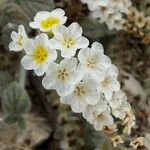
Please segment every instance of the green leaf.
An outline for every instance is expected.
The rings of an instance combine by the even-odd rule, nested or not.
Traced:
[[[26,128],[26,124],[25,120],[22,116],[14,115],[6,115],[4,118],[4,122],[7,124],[11,125],[12,124],[17,123],[20,129],[23,130]]]
[[[24,12],[26,14],[29,16],[31,20],[33,20],[33,16],[39,11],[50,11],[54,9],[54,4],[53,0],[33,0],[35,1],[27,0],[14,0],[15,3],[19,6],[20,6],[20,7]]]
[[[12,75],[11,76],[9,72],[5,71],[0,71],[0,93],[2,93],[13,80],[13,76]]]
[[[18,116],[16,115],[6,115],[4,118],[4,122],[8,124],[15,124],[13,123],[17,122]]]
[[[84,126],[84,134],[83,134],[85,142],[87,147],[86,148],[87,150],[94,149],[98,147],[102,144],[103,144],[103,143],[105,140],[105,138],[103,134],[100,133],[102,132],[99,132],[95,131],[95,130],[89,123],[85,123]],[[92,140],[91,138],[92,136]]]
[[[2,106],[3,104],[3,108],[6,114],[15,115],[21,115],[29,111],[31,106],[30,100],[28,95],[24,88],[18,83],[16,82],[12,82],[8,88],[6,90],[4,94],[3,101]]]
[[[17,120],[17,125],[18,123],[19,128],[23,130],[26,129],[26,123],[24,118],[20,116],[19,116]]]
[[[53,0],[33,0],[35,1],[29,0],[1,0],[0,3],[0,23],[3,28],[6,24],[11,23],[12,25],[13,26],[21,24],[27,25],[29,22],[29,21],[33,20],[33,18],[37,12],[42,11],[52,11],[50,10],[54,9],[54,4]]]
[[[84,30],[84,35],[91,38],[99,38],[109,35],[115,34],[117,32],[114,30],[108,30],[107,26],[106,25],[101,23],[97,20],[91,17],[86,17],[84,21],[81,23],[83,24],[81,24]]]
[[[20,24],[24,24],[29,20],[28,16],[24,13],[24,11],[19,7],[20,6],[14,3],[13,2],[12,0],[3,0],[3,6],[4,7],[0,8],[1,11],[2,9],[1,15],[1,19],[0,17],[1,21],[0,24],[4,27],[5,25],[9,23]]]

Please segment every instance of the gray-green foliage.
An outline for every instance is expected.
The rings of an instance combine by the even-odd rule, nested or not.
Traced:
[[[13,76],[12,75],[11,76],[9,72],[5,71],[0,71],[0,94],[4,93],[3,92],[12,81],[13,80]]]
[[[104,135],[99,132],[96,132],[94,128],[92,127],[91,126],[89,123],[85,123],[84,132],[84,139],[87,147],[85,148],[88,150],[98,148],[105,142],[106,138]]]
[[[99,21],[89,16],[90,17],[86,17],[82,23],[82,26],[84,30],[84,33],[87,37],[92,38],[101,38],[105,36],[109,36],[115,34],[116,32],[115,30],[109,31],[111,30],[108,30],[107,26],[104,24],[99,23]]]
[[[35,1],[29,0],[1,0],[0,3],[1,24],[4,25],[6,25],[8,23],[20,24],[27,23],[28,21],[33,19],[33,17],[38,11],[45,10],[51,11],[54,7],[54,5],[53,0],[33,0]]]
[[[17,124],[20,126],[18,127],[24,128],[25,126],[25,121],[22,116],[24,114],[28,112],[29,112],[31,106],[30,99],[25,89],[18,83],[14,81],[14,82],[11,83],[5,91],[3,96],[3,100],[2,103],[3,109],[6,115],[5,116],[4,121],[7,123],[11,124],[17,122]]]
[[[54,5],[53,0],[33,0],[35,1],[29,0],[13,0],[14,2],[15,3],[23,10],[25,14],[29,16],[30,19],[33,19],[34,15],[39,11],[43,10],[44,11],[51,11],[54,7]]]

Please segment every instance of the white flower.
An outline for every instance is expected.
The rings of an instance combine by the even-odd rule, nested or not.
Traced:
[[[112,30],[114,27],[117,31],[118,30],[122,29],[124,22],[125,24],[125,19],[122,18],[122,13],[116,12],[118,13],[114,13],[108,16],[110,17],[108,18],[106,23],[109,29]]]
[[[75,58],[71,58],[69,59],[65,59],[60,62],[60,64],[53,63],[49,64],[47,72],[46,71],[47,75],[43,78],[42,82],[43,86],[47,89],[56,89],[59,95],[64,95],[66,91],[68,93],[70,90],[71,89],[70,86],[75,84],[81,80],[82,78],[82,73],[77,70],[77,59]]]
[[[96,89],[96,85],[94,81],[92,80],[86,80],[82,82],[80,82],[74,85],[70,91],[70,95],[69,92],[67,96],[60,97],[62,98],[60,99],[62,103],[66,104],[70,104],[73,111],[77,113],[80,113],[84,111],[84,110],[87,106],[88,105],[95,105],[99,102],[100,96],[101,95],[97,94]]]
[[[111,0],[111,4],[113,8],[115,11],[116,13],[118,11],[123,12],[124,9],[124,5],[123,1],[125,0]]]
[[[99,20],[101,24],[102,23],[105,22],[110,30],[114,29],[119,30],[123,28],[123,24],[125,23],[124,14],[128,14],[129,12],[129,8],[131,5],[131,1],[129,0],[109,0],[109,3],[108,4],[103,6],[104,5],[99,5],[97,4],[97,7],[94,7],[95,8],[97,9],[91,9],[96,3],[92,4],[92,3],[90,4],[88,0],[82,0],[86,2],[83,3],[87,3],[89,8],[92,12],[93,17]],[[99,2],[100,4],[100,0],[98,0]],[[92,0],[90,1],[94,2]]]
[[[52,28],[58,25],[63,24],[66,22],[67,18],[67,17],[64,16],[65,14],[64,10],[63,10],[59,8],[56,9],[50,12],[44,11],[42,11],[38,12],[34,18],[34,22],[30,22],[30,24],[29,24],[32,28],[37,29],[39,29],[44,32],[48,32],[52,30]]]
[[[12,51],[19,51],[23,50],[23,46],[25,41],[27,38],[27,36],[23,25],[19,25],[18,29],[18,33],[17,34],[14,30],[11,34],[11,39],[14,41],[10,42],[9,46],[9,50]]]
[[[130,8],[132,5],[132,4],[131,0],[123,0],[123,6],[124,4],[123,11],[121,11],[127,14],[129,13],[130,9]]]
[[[73,23],[68,27],[66,27],[63,25],[58,26],[52,30],[54,36],[50,41],[51,46],[54,46],[52,47],[61,51],[61,56],[65,58],[69,58],[75,55],[77,49],[86,48],[89,44],[89,40],[86,38],[82,36],[82,31],[83,33],[82,27],[77,23]]]
[[[99,7],[101,6],[105,6],[109,4],[108,3],[111,1],[109,0],[81,0],[81,2],[85,3],[89,6],[88,7],[91,11],[95,10]]]
[[[118,69],[113,65],[104,72],[103,73],[103,77],[102,75],[100,79],[99,77],[99,82],[97,90],[99,91],[97,92],[101,92],[104,93],[106,100],[110,100],[112,97],[112,95],[114,91],[118,91],[120,88],[120,83],[117,81]]]
[[[97,116],[103,112],[108,109],[108,105],[107,105],[106,101],[105,101],[101,99],[100,98],[100,102],[98,104],[94,105],[88,105],[84,111],[83,112],[83,116],[89,123],[93,124],[94,121]]]
[[[103,54],[104,52],[103,47],[100,43],[96,42],[94,43],[93,43],[91,48],[88,48],[80,50],[79,55],[78,53],[78,58],[80,62],[79,67],[86,76],[87,77],[94,79],[97,79],[98,80],[105,70],[111,66],[111,62],[110,58]]]
[[[96,117],[93,123],[95,128],[95,130],[99,130],[99,131],[103,130],[104,127],[107,126],[113,125],[114,123],[113,117],[111,115],[109,109],[106,110],[100,114]]]
[[[115,11],[115,12],[119,11],[117,12],[128,13],[129,9],[129,8],[131,5],[132,4],[130,0],[111,0],[111,5]]]
[[[122,103],[123,101],[127,101],[127,98],[124,92],[120,90],[115,92],[114,92],[112,97],[110,101],[109,99],[109,103],[110,107],[115,108],[119,107]]]
[[[114,11],[110,4],[104,7],[99,7],[97,10],[93,11],[92,16],[93,14],[93,17],[97,19],[98,17],[100,21],[100,22],[104,22],[107,21],[111,13],[112,15],[114,12]]]
[[[123,101],[121,105],[120,105],[116,108],[112,108],[112,113],[115,117],[120,119],[124,119],[126,115],[130,110],[131,108],[130,104],[126,101]]]
[[[35,73],[40,76],[44,74],[44,73],[47,69],[48,63],[55,61],[57,57],[57,53],[56,50],[50,48],[48,36],[46,34],[42,33],[33,40],[34,39],[28,39],[24,44],[24,49],[26,53],[26,55],[22,58],[21,63],[24,68],[28,70],[30,70],[34,69]]]

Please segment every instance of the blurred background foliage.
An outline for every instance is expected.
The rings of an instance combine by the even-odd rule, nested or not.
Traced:
[[[137,119],[136,126],[131,135],[145,136],[145,133],[150,133],[150,112],[149,108],[150,104],[149,98],[150,90],[150,45],[143,43],[140,39],[135,37],[131,34],[124,31],[109,30],[105,24],[101,24],[90,16],[86,5],[84,5],[78,0],[0,0],[0,150],[30,150],[34,149],[41,150],[92,150],[114,150],[110,142],[106,136],[99,132],[94,131],[93,127],[86,122],[81,116],[80,114],[74,114],[68,106],[59,103],[59,98],[55,91],[46,91],[41,84],[41,78],[35,76],[35,74],[31,71],[26,72],[20,65],[20,61],[22,54],[21,52],[17,53],[9,52],[8,48],[8,44],[10,41],[10,34],[12,30],[16,30],[19,24],[25,25],[29,37],[34,37],[38,31],[30,29],[28,25],[38,11],[45,10],[50,11],[57,7],[60,7],[64,9],[68,18],[68,24],[75,21],[82,25],[84,30],[84,35],[88,37],[91,42],[98,41],[104,45],[105,53],[111,58],[113,63],[119,68],[120,72],[119,81],[121,82],[123,90],[127,93],[128,99],[132,106]],[[150,15],[150,0],[132,0],[133,4],[138,10],[143,12],[146,16]],[[114,148],[122,150],[124,148]]]

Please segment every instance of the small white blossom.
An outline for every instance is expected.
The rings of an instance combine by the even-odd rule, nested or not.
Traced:
[[[126,21],[122,18],[122,14],[118,12],[119,13],[114,13],[110,15],[109,16],[106,23],[109,29],[112,30],[114,28],[118,30],[122,29],[122,27],[125,22]]]
[[[44,11],[42,11],[38,12],[34,18],[34,21],[29,24],[32,28],[37,29],[39,29],[44,32],[51,32],[52,28],[58,25],[64,24],[66,22],[67,18],[68,17],[64,16],[65,14],[64,10],[63,10],[59,8],[56,9],[50,12]]]
[[[95,80],[98,80],[101,76],[105,70],[111,66],[111,62],[110,58],[103,54],[104,52],[103,47],[100,43],[96,42],[94,43],[93,43],[91,48],[88,48],[80,50],[79,55],[78,53],[78,58],[80,62],[79,64],[79,68],[84,72],[85,76],[91,78]]]
[[[111,0],[111,5],[113,9],[117,12],[120,11],[120,12],[124,12],[124,5],[123,1],[125,0]]]
[[[130,110],[131,108],[130,104],[126,101],[123,101],[121,105],[120,104],[117,108],[113,109],[112,107],[112,113],[115,117],[120,119],[124,119],[126,115]]]
[[[62,98],[60,99],[63,104],[70,104],[73,111],[77,113],[80,113],[84,111],[84,110],[87,106],[88,105],[95,105],[99,102],[100,96],[96,91],[96,85],[94,81],[92,80],[86,80],[82,82],[80,82],[78,83],[73,86],[70,91],[70,95],[69,92],[67,96],[60,97]]]
[[[53,63],[49,64],[47,72],[46,71],[47,75],[43,78],[42,83],[42,85],[47,89],[55,89],[58,93],[60,95],[65,94],[66,91],[67,93],[72,89],[69,86],[73,85],[80,81],[82,78],[82,73],[77,70],[77,59],[75,58],[71,58],[69,59],[65,59],[60,62],[60,64]]]
[[[19,25],[18,29],[18,33],[17,34],[14,30],[11,34],[11,39],[14,41],[10,42],[9,46],[9,50],[12,51],[19,51],[23,50],[23,46],[25,41],[27,38],[27,36],[23,25]]]
[[[131,1],[129,0],[112,0],[106,1],[107,5],[103,5],[97,4],[101,2],[100,0],[96,0],[98,1],[98,3],[94,3],[93,0],[81,0],[88,5],[88,7],[92,12],[93,17],[99,20],[101,24],[102,23],[105,22],[110,30],[114,29],[119,30],[123,28],[123,24],[125,23],[124,14],[128,14],[129,13],[129,9],[131,5]]]
[[[130,11],[132,4],[131,0],[123,0],[124,7],[122,12],[125,12],[123,13],[128,14]]]
[[[99,79],[98,89],[97,87],[98,92],[100,92],[104,93],[106,100],[110,100],[112,97],[114,91],[119,91],[120,87],[120,83],[117,81],[118,69],[113,65],[109,68],[104,72],[103,71],[103,75]]]
[[[93,124],[94,121],[97,116],[103,112],[108,109],[108,106],[105,100],[101,100],[100,98],[100,102],[98,104],[94,105],[88,105],[84,111],[83,112],[83,116],[89,123]]]
[[[102,7],[102,6],[97,9],[98,10],[93,11],[92,16],[97,19],[100,19],[98,20],[102,23],[103,22],[107,22],[108,19],[111,13],[112,15],[114,12],[113,8],[109,5],[108,5],[104,7]]]
[[[127,98],[124,92],[120,90],[115,92],[114,92],[112,97],[109,101],[109,105],[113,108],[115,109],[115,108],[119,107],[122,103],[123,101],[127,101]]]
[[[107,110],[106,110],[100,114],[96,117],[93,123],[95,128],[95,130],[99,130],[99,131],[103,130],[104,127],[107,126],[113,125],[114,123],[113,117],[111,116],[110,111],[108,108]]]
[[[47,35],[43,33],[42,33],[34,39],[28,39],[24,44],[24,49],[26,53],[26,55],[22,58],[21,63],[24,68],[28,70],[33,70],[34,68],[35,73],[40,76],[44,74],[44,73],[47,69],[48,63],[55,61],[57,57],[57,53],[56,50],[52,49],[51,48],[49,44],[49,40]]]
[[[65,58],[69,58],[75,55],[77,49],[86,48],[89,44],[89,40],[86,38],[82,36],[82,31],[83,33],[82,27],[77,23],[73,23],[68,27],[63,26],[65,25],[61,25],[53,29],[52,31],[54,35],[54,36],[51,40],[50,38],[50,43],[52,47],[61,51],[61,56]]]
[[[109,4],[108,3],[111,1],[109,0],[81,0],[81,2],[86,3],[91,11],[95,10],[99,7],[101,6],[105,6]]]

